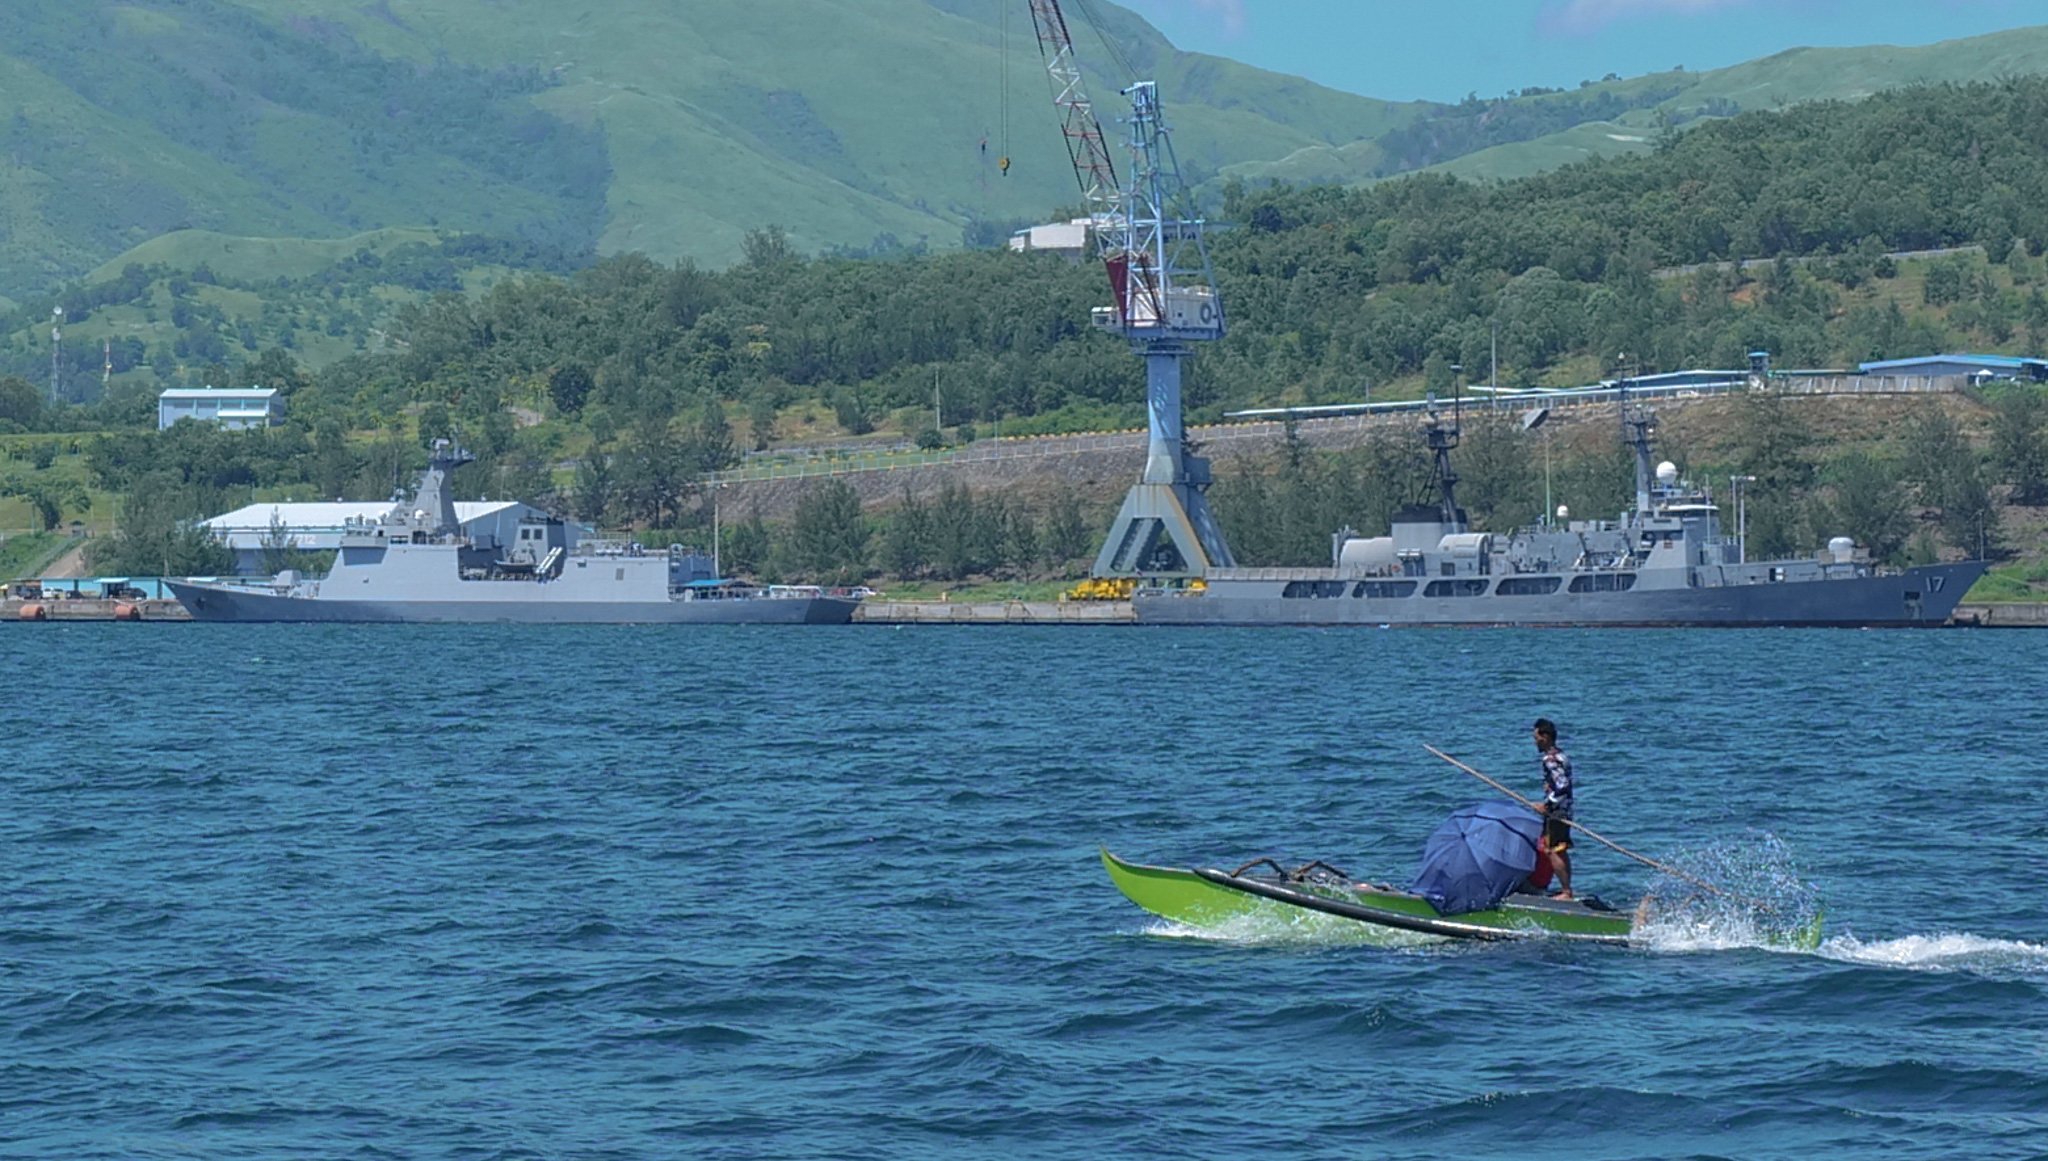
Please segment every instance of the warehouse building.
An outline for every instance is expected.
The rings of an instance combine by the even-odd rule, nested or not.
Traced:
[[[1958,377],[1982,380],[1994,379],[2048,382],[2048,360],[2013,356],[1976,354],[1938,354],[1862,363],[1858,368],[1864,375],[1883,377]]]
[[[275,426],[284,421],[284,402],[275,388],[204,388],[169,388],[159,395],[159,430],[167,429],[181,420],[189,419],[233,429]]]
[[[345,530],[374,522],[392,509],[392,500],[319,502],[257,502],[204,521],[204,525],[234,553],[236,575],[254,576],[267,574],[266,549],[289,548],[304,552],[322,552],[336,549]],[[454,505],[462,532],[477,548],[502,550],[516,542],[520,521],[548,519],[546,511],[515,501],[456,501]],[[567,546],[593,534],[590,529],[572,523],[567,526]]]

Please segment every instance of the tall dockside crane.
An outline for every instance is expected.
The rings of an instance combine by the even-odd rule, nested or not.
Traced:
[[[1149,453],[1139,482],[1131,487],[1092,568],[1096,578],[1195,578],[1214,568],[1233,567],[1234,560],[1204,495],[1212,480],[1208,462],[1188,449],[1182,419],[1182,372],[1193,342],[1220,339],[1225,333],[1223,308],[1203,239],[1203,221],[1193,213],[1153,82],[1139,81],[1121,92],[1129,101],[1130,181],[1120,184],[1101,128],[1086,93],[1059,0],[1029,0],[1040,48],[1048,70],[1067,145],[1090,219],[1090,234],[1109,275],[1114,305],[1092,311],[1092,324],[1124,336],[1146,364]]]

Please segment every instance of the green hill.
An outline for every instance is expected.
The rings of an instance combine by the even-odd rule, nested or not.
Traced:
[[[1353,184],[1421,169],[1435,169],[1465,177],[1513,179],[1590,158],[1642,152],[1663,131],[1745,111],[1768,111],[1816,100],[1857,100],[1887,89],[1920,84],[1965,83],[2048,72],[2048,27],[2033,27],[1928,45],[1793,49],[1726,68],[1702,72],[1674,71],[1583,85],[1565,92],[1536,90],[1439,109],[1368,140],[1310,146],[1277,160],[1235,163],[1227,173],[1243,180]]]
[[[1663,128],[1690,125],[1702,117],[1725,116],[1742,111],[1778,109],[1813,100],[1859,100],[1885,89],[1921,84],[1965,83],[2048,72],[2048,27],[2033,27],[1922,46],[1876,46],[1845,48],[1796,48],[1761,59],[1703,73],[1673,72],[1595,87],[1616,89],[1660,85],[1677,91],[1616,117],[1611,125],[1585,123],[1568,129],[1463,155],[1433,167],[1465,177],[1515,178],[1592,157],[1640,153]]]
[[[363,252],[382,256],[408,244],[438,245],[439,236],[432,230],[393,228],[337,239],[267,238],[241,237],[200,230],[182,230],[159,236],[132,249],[86,275],[86,283],[100,283],[118,277],[128,265],[157,266],[188,271],[204,266],[223,277],[244,281],[306,278]]]
[[[0,292],[20,302],[167,234],[193,229],[237,236],[339,238],[392,227],[456,230],[587,252],[633,250],[724,265],[738,258],[746,232],[779,223],[801,250],[957,244],[968,224],[1035,220],[1076,198],[1028,15],[1020,0],[622,0],[571,6],[543,0],[12,0],[0,8],[0,120],[12,164],[0,168]],[[1134,15],[1098,3],[1105,35],[1136,68],[1161,80],[1192,173],[1382,134],[1438,107],[1361,98],[1216,58],[1179,53]],[[1111,126],[1124,73],[1105,58],[1095,34],[1076,28],[1092,87]],[[1006,178],[996,164],[1006,149],[1015,160]]]
[[[1654,147],[1654,137],[1643,129],[1613,122],[1590,122],[1539,139],[1497,145],[1430,167],[1432,171],[1473,179],[1511,179],[1529,176],[1590,158],[1623,155],[1648,151]]]
[[[211,274],[255,294],[260,281],[317,279],[340,263],[356,301],[308,313],[219,301],[223,330],[259,340],[323,333],[308,358],[361,349],[392,304],[445,288],[448,278],[412,278],[373,295],[358,259],[459,236],[503,245],[477,265],[496,268],[521,248],[546,256],[542,268],[628,251],[725,267],[739,258],[748,232],[779,224],[800,252],[886,253],[955,247],[967,233],[986,242],[1077,198],[1022,0],[628,0],[572,6],[536,0],[15,0],[0,7],[0,123],[10,163],[0,167],[0,313],[31,316],[64,283],[115,279],[130,266]],[[1120,84],[1136,74],[1160,80],[1189,178],[1218,194],[1224,178],[1349,185],[1432,166],[1465,177],[1522,177],[1588,157],[1646,151],[1662,132],[1745,110],[1864,95],[1889,85],[2028,74],[2048,70],[2048,27],[1915,48],[1799,49],[1710,73],[1671,72],[1449,106],[1367,99],[1173,47],[1138,16],[1095,0],[1101,30],[1074,25],[1090,87],[1113,134]],[[29,330],[8,326],[20,361],[37,342]]]

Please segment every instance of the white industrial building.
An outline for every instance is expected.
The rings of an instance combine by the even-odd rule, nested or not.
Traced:
[[[275,388],[204,388],[169,388],[159,395],[159,430],[167,429],[181,420],[190,419],[232,429],[275,426],[284,420],[284,401]]]
[[[1013,233],[1008,243],[1010,250],[1020,252],[1051,252],[1078,259],[1088,251],[1090,219],[1083,217],[1064,222],[1035,225]]]
[[[265,546],[276,534],[289,538],[289,547],[304,551],[330,551],[338,548],[342,534],[352,524],[372,523],[392,509],[393,501],[292,502],[260,502],[205,520],[204,525],[234,553],[236,575],[260,575],[266,573]],[[480,549],[503,549],[515,543],[521,520],[547,520],[547,512],[523,503],[511,501],[457,501],[453,504],[463,533]],[[572,523],[567,526],[567,545],[572,548],[579,539],[591,535],[590,529]]]

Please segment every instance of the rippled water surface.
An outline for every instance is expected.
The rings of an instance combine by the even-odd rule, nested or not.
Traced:
[[[30,1157],[1671,1157],[2027,1156],[2048,1153],[2048,714],[2040,684],[2047,635],[2022,633],[1285,631],[851,627],[842,629],[43,625],[0,627],[6,808],[0,815],[0,1155]],[[1429,742],[1527,790],[1538,782],[1526,723],[1555,717],[1581,773],[1580,821],[1659,858],[1782,842],[1825,898],[1828,935],[1817,953],[1781,952],[1712,922],[1659,931],[1645,948],[1453,944],[1360,931],[1199,936],[1150,919],[1113,890],[1096,859],[1099,843],[1147,863],[1233,865],[1265,853],[1403,881],[1430,826],[1486,789],[1423,752]],[[1617,899],[1640,893],[1650,871],[1582,845],[1578,885]]]

